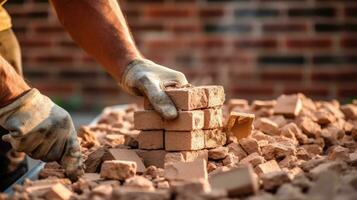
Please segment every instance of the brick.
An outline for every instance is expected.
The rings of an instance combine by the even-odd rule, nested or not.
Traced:
[[[104,148],[100,148],[96,150],[89,154],[87,158],[84,163],[86,167],[85,170],[85,172],[89,173],[93,173],[101,171],[100,170],[100,165],[101,165],[103,161],[103,157],[106,153],[108,151]]]
[[[277,103],[274,108],[274,114],[279,114],[283,115],[287,117],[293,117],[297,116],[300,112],[302,108],[302,102],[300,96],[295,94],[296,95],[282,95],[277,99]]]
[[[208,104],[208,100],[205,91],[206,90],[202,87],[191,87],[189,88],[178,88],[180,89],[175,88],[175,89],[171,88],[166,90],[166,92],[173,101],[178,109],[185,110],[191,110],[198,109],[207,108]]]
[[[163,129],[164,125],[163,119],[162,119],[158,113],[152,110],[148,110],[146,111],[136,111],[134,114],[134,125],[135,129],[144,130],[158,130]]]
[[[276,104],[276,100],[255,100],[253,101],[251,106],[252,110],[258,110],[264,108],[271,109],[269,108],[274,108],[274,107]]]
[[[162,130],[159,130],[155,131],[141,131],[137,138],[138,144],[139,149],[147,149],[151,150],[158,149],[163,149],[164,147],[164,131]]]
[[[255,124],[257,129],[267,134],[272,135],[280,135],[280,130],[278,124],[271,120],[267,118],[263,117],[258,119]]]
[[[258,165],[255,169],[255,171],[259,174],[266,174],[271,172],[280,171],[281,171],[281,169],[277,162],[275,161],[277,160],[271,160],[269,161],[268,161],[264,163]]]
[[[225,158],[228,154],[228,148],[226,147],[216,147],[218,148],[210,149],[208,152],[208,158],[214,160],[220,160]]]
[[[236,112],[232,112],[229,117],[227,124],[227,133],[234,136],[238,139],[244,138],[249,136],[251,134],[253,127],[253,123],[255,116],[254,114],[242,113]]]
[[[353,120],[357,119],[357,105],[351,104],[346,104],[348,105],[344,105],[340,107],[341,110],[344,114],[346,118],[346,119],[350,119]]]
[[[246,154],[259,153],[257,154],[261,155],[261,150],[257,140],[253,138],[243,138],[239,140],[239,143],[244,150],[244,151],[248,153]]]
[[[236,197],[254,194],[258,191],[258,183],[253,171],[251,167],[247,166],[243,166],[245,167],[240,167],[233,169],[229,171],[218,173],[210,175],[209,180],[210,183],[213,190],[226,190],[228,193],[230,197]],[[234,181],[226,181],[228,180],[236,180]]]
[[[194,161],[198,159],[203,159],[207,161],[208,161],[208,151],[206,150],[200,150],[198,151],[190,151],[172,152],[168,152],[165,156],[165,163],[182,162],[190,162]]]
[[[336,147],[332,147],[332,148],[328,154],[328,159],[331,160],[348,160],[349,156],[349,149],[347,148],[345,148],[341,146],[334,146]]]
[[[202,131],[204,132],[205,146],[205,148],[214,148],[216,147],[225,145],[227,140],[226,133],[223,131],[219,129],[214,129],[212,130],[206,130]]]
[[[112,160],[108,161],[105,161],[102,165],[100,173],[101,178],[119,180],[124,180],[128,178],[132,177],[136,174],[137,168],[137,166],[135,162],[129,161]]]
[[[199,150],[204,148],[204,132],[201,130],[195,130],[191,131],[187,131],[183,132],[175,131],[166,131],[165,134],[165,150],[170,151],[184,151],[195,150]]]
[[[148,191],[154,191],[155,189],[152,182],[146,178],[142,176],[134,176],[132,177],[127,179],[124,184],[124,187]]]
[[[304,133],[309,137],[313,137],[316,138],[320,136],[321,134],[321,126],[310,119],[305,117],[301,120],[301,121],[299,125],[303,132]]]
[[[264,163],[265,161],[264,157],[261,156],[257,153],[253,153],[251,154],[250,154],[246,157],[241,160],[240,159],[240,164],[251,165],[254,167],[255,167],[260,164]]]
[[[222,106],[224,103],[225,99],[225,95],[224,88],[221,86],[216,86],[210,85],[212,86],[201,86],[198,88],[204,88],[206,96],[207,96],[208,104],[208,108],[216,107],[218,106]]]
[[[247,155],[247,154],[243,149],[238,143],[232,143],[228,145],[227,146],[229,150],[229,152],[231,152],[236,155],[239,159],[242,159],[246,157]]]
[[[330,112],[325,109],[319,109],[319,110],[314,113],[314,114],[317,119],[317,123],[321,125],[326,125],[332,123],[336,121],[336,117]]]
[[[124,161],[128,161],[135,162],[136,164],[136,171],[140,172],[144,172],[146,168],[142,160],[141,159],[134,150],[126,149],[121,149],[117,148],[119,149],[110,149],[108,150],[108,154],[105,155],[105,160],[113,160]]]
[[[269,191],[274,190],[283,184],[286,183],[290,182],[291,180],[287,173],[284,171],[276,171],[265,174],[263,174],[261,178],[263,182],[263,187],[264,189]]]
[[[204,124],[203,129],[210,129],[219,128],[223,127],[223,115],[222,108],[212,108],[210,109],[205,109],[203,110],[204,114]]]
[[[143,159],[145,166],[148,167],[152,165],[162,168],[164,167],[164,160],[167,153],[165,150],[135,150],[135,151],[141,159]]]
[[[206,166],[207,166],[206,161],[202,159],[198,159],[192,162],[179,162],[166,165],[165,166],[165,178],[169,180],[182,180],[189,181],[193,180],[206,179],[208,178]]]
[[[178,116],[175,120],[164,121],[164,129],[167,131],[189,131],[193,130],[202,129],[204,125],[204,112],[199,110],[195,111],[179,111]]]
[[[185,160],[183,154],[180,152],[170,152],[166,154],[165,157],[165,164],[180,162],[185,162]]]
[[[62,184],[58,183],[58,184],[53,185],[45,195],[46,199],[64,200],[69,200],[71,197],[73,193],[67,188]]]
[[[100,178],[100,174],[98,173],[86,173],[80,178],[84,179],[84,180],[89,182],[90,181],[98,181],[102,178]]]
[[[234,153],[228,153],[226,157],[222,160],[222,164],[225,166],[233,167],[233,165],[234,167],[237,163],[238,165],[239,159]]]
[[[244,99],[230,99],[227,104],[228,104],[228,109],[229,113],[230,113],[235,110],[238,109],[238,111],[241,110],[247,110],[249,109],[249,105],[248,100]]]

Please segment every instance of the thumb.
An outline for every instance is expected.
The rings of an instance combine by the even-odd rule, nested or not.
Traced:
[[[144,76],[139,79],[139,84],[138,88],[143,92],[154,108],[163,118],[169,120],[174,119],[177,117],[178,113],[176,108],[175,105],[170,98],[162,88],[164,87],[158,78],[148,76]]]

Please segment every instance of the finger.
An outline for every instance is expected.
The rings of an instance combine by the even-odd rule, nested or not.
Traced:
[[[174,119],[177,117],[178,113],[176,108],[174,104],[170,98],[166,93],[161,87],[159,79],[152,77],[145,76],[139,79],[139,84],[140,84],[138,88],[143,92],[150,102],[151,104],[158,113],[165,119],[169,120]]]
[[[67,140],[64,149],[65,151],[62,157],[61,162],[62,167],[64,168],[67,176],[73,181],[77,181],[79,177],[83,175],[84,174],[80,149],[78,142],[75,135],[72,134]]]

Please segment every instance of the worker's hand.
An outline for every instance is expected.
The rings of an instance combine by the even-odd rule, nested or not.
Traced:
[[[77,138],[76,132],[70,116],[66,111],[54,103],[47,97],[43,95],[36,89],[31,89],[30,91],[10,104],[0,109],[0,125],[9,131],[9,134],[2,136],[3,140],[10,143],[15,150],[26,153],[31,157],[35,159],[40,159],[45,162],[56,161],[62,165],[66,172],[66,173],[71,180],[76,180],[79,176],[83,174],[80,147]]]
[[[164,92],[165,87],[172,86],[180,87],[188,84],[185,75],[182,73],[157,64],[151,61],[143,59],[138,59],[131,62],[126,68],[123,74],[122,80],[120,86],[125,90],[133,94],[146,96],[156,111],[162,115],[165,119],[172,119],[176,118],[178,113],[174,104],[167,94]]]

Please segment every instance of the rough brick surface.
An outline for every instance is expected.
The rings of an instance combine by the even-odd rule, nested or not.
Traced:
[[[247,137],[250,135],[253,128],[253,121],[255,117],[253,114],[242,113],[236,112],[232,112],[229,117],[227,124],[227,132],[232,135],[239,139],[246,137]]]
[[[141,131],[137,138],[138,144],[140,149],[151,149],[149,150],[158,149],[163,149],[164,147],[164,131],[162,130],[159,130],[155,131]]]
[[[208,106],[208,101],[207,97],[205,93],[205,89],[203,88],[194,87],[192,88],[182,88],[176,89],[178,88],[170,89],[166,90],[166,92],[173,101],[178,109],[185,110],[191,110],[205,108]]]
[[[193,130],[202,129],[204,126],[204,112],[199,110],[195,111],[180,111],[177,118],[173,120],[170,120],[164,121],[164,129],[167,131],[189,131]]]
[[[210,129],[219,128],[223,127],[223,117],[222,108],[212,108],[210,109],[205,109],[203,110],[204,114],[204,125],[203,129]]]
[[[141,159],[134,150],[126,149],[122,149],[116,148],[118,149],[110,149],[108,150],[108,154],[106,154],[104,159],[107,160],[113,160],[124,161],[128,161],[135,162],[136,164],[136,170],[139,172],[143,172],[145,171],[145,167]]]
[[[293,117],[297,116],[300,112],[302,108],[302,103],[301,99],[299,95],[293,94],[295,95],[284,95],[280,96],[277,100],[277,102],[274,108],[274,113],[277,114],[281,114],[288,117]]]
[[[204,136],[204,132],[201,130],[195,130],[193,131],[186,131],[182,132],[176,131],[166,131],[165,134],[165,149],[168,151],[179,151],[196,150],[203,149],[204,147],[204,140],[205,140]]]
[[[137,166],[135,162],[127,161],[112,160],[110,161],[105,161],[102,165],[101,169],[100,174],[101,177],[106,179],[123,180],[127,179],[128,178],[133,177],[136,173]]]
[[[166,165],[165,166],[165,178],[169,179],[170,180],[193,180],[206,179],[208,178],[206,166],[207,165],[206,161],[202,159],[199,159],[192,162],[181,162],[173,163]]]
[[[153,110],[148,110],[144,111],[138,111],[134,113],[134,125],[135,129],[142,130],[156,130],[163,129],[164,125],[163,120],[157,112]]]
[[[216,147],[225,145],[226,143],[227,138],[226,133],[219,129],[214,129],[212,130],[206,130],[202,131],[204,132],[205,146],[205,148],[214,148]]]

